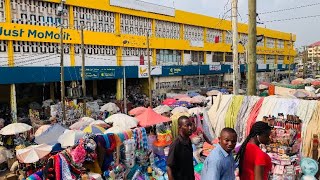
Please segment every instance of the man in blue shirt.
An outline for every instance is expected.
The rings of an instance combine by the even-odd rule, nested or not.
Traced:
[[[235,147],[237,140],[237,135],[234,129],[230,128],[225,128],[220,132],[219,142],[206,159],[204,163],[204,166],[202,170],[201,176],[201,180],[234,180],[235,178],[235,167],[236,169],[235,161],[233,157],[232,152]]]

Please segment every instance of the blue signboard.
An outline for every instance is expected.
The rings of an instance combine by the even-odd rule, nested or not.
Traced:
[[[0,84],[27,83],[60,82],[60,67],[0,67]],[[226,65],[223,64],[219,65],[205,65],[169,66],[162,66],[162,73],[155,76],[186,76],[199,75],[199,73],[202,75],[218,74],[227,73],[231,73],[232,71],[231,65]],[[124,68],[120,66],[86,66],[86,80],[118,79],[123,78]],[[78,66],[74,67],[64,67],[65,77],[65,81],[74,81],[81,80],[81,67]],[[138,78],[138,70],[139,70],[138,66],[125,66],[126,78]],[[283,66],[278,64],[278,70],[284,70],[288,69],[288,65]],[[240,65],[240,71],[244,72],[246,68],[245,65]],[[269,71],[268,67],[267,65],[266,69],[256,69],[259,71]]]

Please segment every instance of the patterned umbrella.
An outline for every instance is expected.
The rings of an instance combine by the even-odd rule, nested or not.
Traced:
[[[99,126],[95,125],[90,125],[85,128],[83,130],[84,133],[101,134],[103,134],[105,131],[105,129]]]
[[[181,106],[186,107],[191,107],[191,104],[189,102],[183,101],[177,101],[177,102],[171,105],[170,107],[172,107],[172,108]]]

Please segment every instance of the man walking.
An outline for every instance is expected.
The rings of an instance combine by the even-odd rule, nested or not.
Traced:
[[[237,140],[237,135],[234,129],[230,128],[225,128],[221,131],[219,139],[219,144],[216,145],[215,149],[213,149],[208,157],[206,158],[202,172],[201,177],[202,180],[234,180],[235,178],[235,167],[236,169],[235,161],[233,157],[232,152],[235,147]]]
[[[181,116],[178,120],[179,131],[179,135],[171,145],[170,148],[167,161],[167,171],[169,179],[170,180],[194,180],[195,178],[194,174],[193,157],[193,151],[191,141],[189,137],[192,133],[193,129],[193,124],[191,120],[186,116]]]

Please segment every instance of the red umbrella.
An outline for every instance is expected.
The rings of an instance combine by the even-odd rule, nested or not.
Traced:
[[[165,99],[162,103],[164,105],[166,105],[170,106],[177,102],[177,100],[168,98],[169,99]]]
[[[155,125],[161,123],[170,121],[170,118],[162,116],[158,114],[150,108],[149,108],[146,110],[141,114],[135,117],[138,121],[138,124],[143,127],[145,127]]]
[[[140,115],[141,114],[146,110],[148,109],[144,107],[138,107],[136,108],[135,108],[129,111],[129,115],[136,116]]]

